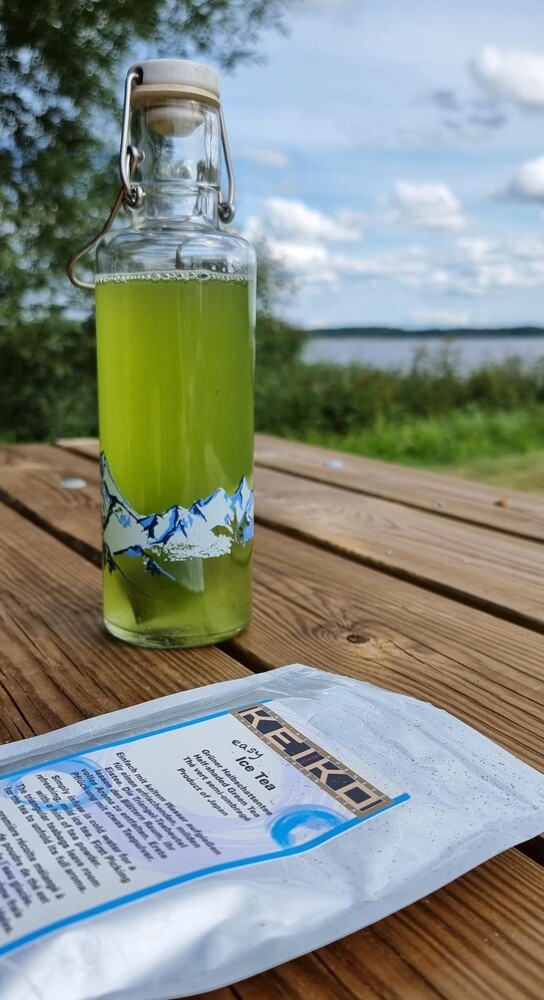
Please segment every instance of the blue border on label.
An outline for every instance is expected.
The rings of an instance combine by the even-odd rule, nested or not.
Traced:
[[[46,760],[39,764],[6,774],[0,774],[0,781],[9,778],[17,777],[37,770],[42,767],[49,766],[74,758],[82,753],[89,754],[116,746],[129,744],[146,738],[156,736],[168,732],[188,727],[198,723],[205,722],[240,710],[248,706],[244,705],[236,706],[202,717],[198,717],[181,723],[177,723],[155,730],[150,731],[91,747],[86,750],[73,753],[49,760]],[[267,704],[275,700],[273,698],[259,701],[259,704]]]
[[[32,932],[5,945],[0,948],[0,957],[36,940],[43,936],[82,921],[110,911],[124,905],[193,880],[223,871],[239,868],[277,858],[291,857],[317,847],[338,835],[410,799],[409,793],[403,793],[367,817],[356,817],[301,845],[243,859],[223,863],[205,868],[170,879],[62,919]],[[92,747],[87,750],[45,761],[37,765],[7,774],[0,775],[0,780],[16,777],[71,759],[82,754],[89,754],[116,746],[124,745],[227,715],[244,707],[244,705],[231,708],[159,729]],[[268,704],[275,699],[260,700],[258,704]]]

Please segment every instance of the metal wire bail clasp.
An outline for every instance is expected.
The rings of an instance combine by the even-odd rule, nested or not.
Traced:
[[[219,104],[219,113],[222,147],[228,181],[228,191],[226,200],[223,200],[221,189],[219,193],[219,198],[218,211],[219,217],[223,223],[229,223],[233,221],[235,214],[235,184],[233,167],[227,135],[225,121],[221,104]]]
[[[121,137],[119,157],[119,170],[121,181],[121,187],[105,224],[98,234],[73,256],[68,266],[68,276],[73,285],[81,289],[93,290],[95,286],[79,278],[76,273],[77,264],[88,254],[94,251],[110,230],[122,206],[128,211],[141,209],[145,197],[143,186],[131,182],[134,172],[143,155],[130,142],[130,114],[134,87],[143,84],[143,70],[137,64],[129,69],[125,82]],[[235,185],[233,168],[222,107],[218,99],[214,97],[212,103],[218,108],[223,156],[228,182],[227,196],[225,200],[220,189],[219,194],[218,214],[222,223],[231,223],[235,214]],[[175,86],[173,96],[194,100],[201,100],[204,92],[196,87]],[[147,88],[142,85],[142,92]],[[209,95],[204,99],[211,99]]]
[[[69,263],[67,271],[69,279],[75,287],[85,290],[94,290],[95,285],[78,278],[76,271],[76,267],[83,257],[95,250],[104,237],[108,234],[122,206],[129,210],[135,210],[142,206],[144,198],[144,192],[141,186],[132,184],[132,177],[140,159],[140,155],[137,149],[129,143],[131,96],[134,85],[141,82],[142,74],[140,67],[136,66],[129,70],[125,81],[122,128],[119,158],[119,170],[122,184],[105,224],[98,234],[73,256]]]
[[[122,185],[124,206],[128,209],[138,209],[143,205],[144,193],[142,186],[132,184],[132,174],[140,159],[139,151],[129,143],[131,96],[134,85],[142,82],[142,70],[138,65],[129,69],[125,83],[122,125],[119,159],[119,169]]]

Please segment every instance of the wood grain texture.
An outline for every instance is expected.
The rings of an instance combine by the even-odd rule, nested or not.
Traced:
[[[513,850],[400,913],[316,953],[209,996],[215,1000],[441,1000],[537,1000],[544,975],[540,920],[544,898],[544,871]],[[100,574],[93,564],[12,509],[0,504],[0,523],[8,572],[0,583],[1,606],[0,711],[3,739],[39,732],[100,712],[184,687],[246,673],[245,668],[217,649],[163,652],[134,649],[112,641],[102,632],[99,609]],[[417,681],[410,673],[432,673],[440,667],[433,644],[451,628],[449,655],[453,665],[475,643],[472,684],[479,687],[492,664],[491,634],[479,636],[482,621],[490,617],[337,557],[263,529],[257,564],[257,604],[264,635],[256,653],[254,637],[246,647],[233,643],[248,659],[265,657],[261,666],[273,665],[285,642],[291,649],[288,659],[335,656],[335,670],[347,649],[348,671],[366,677],[373,667],[380,676],[402,660],[406,687]],[[58,468],[43,454],[34,453],[31,485],[24,503],[13,494],[9,502],[20,503],[46,526],[49,518],[57,521],[56,531],[65,531],[66,542],[82,534],[91,548],[98,528],[96,485],[72,492],[58,485]],[[499,621],[501,629],[500,660],[512,685],[533,685],[529,660],[539,636]],[[509,660],[523,635],[531,642],[524,671],[511,677]],[[417,626],[423,635],[435,619],[435,632],[427,644],[410,636],[425,601],[436,602]],[[396,624],[411,653],[408,660],[386,630]],[[70,476],[96,468],[88,461],[81,467],[70,466]],[[436,680],[437,689],[447,685],[445,670]],[[470,619],[452,628],[457,613]],[[428,671],[418,660],[430,655]],[[357,591],[345,569],[357,576]],[[446,606],[455,609],[449,627]],[[278,595],[275,606],[266,605],[271,595]],[[493,674],[488,678],[490,690],[498,682]],[[40,487],[50,468],[47,490]],[[370,604],[364,604],[366,592],[373,594]]]
[[[540,917],[544,903],[544,882],[539,871],[525,858],[518,869],[513,852],[508,852],[409,908],[308,956],[236,985],[234,990],[241,1000],[405,1000],[541,1000],[544,980],[544,939]],[[530,913],[529,922],[525,923],[525,913]]]
[[[263,670],[300,659],[318,667],[338,671],[433,702],[473,725],[529,763],[541,767],[544,730],[544,640],[541,635],[374,570],[266,528],[258,528],[256,543],[254,616],[249,630],[227,648],[247,666]],[[25,509],[71,544],[84,543],[92,559],[99,559],[98,464],[73,454],[67,457],[61,450],[44,445],[7,449],[12,464],[0,467],[0,483],[12,503]],[[80,490],[65,490],[59,485],[63,474],[84,478],[89,485]]]
[[[364,932],[341,941],[326,950],[326,965],[333,970],[341,983],[353,989],[364,983],[370,954],[372,963],[371,976],[380,997],[402,1000],[417,1000],[428,995],[423,989],[446,1000],[468,998],[541,1000],[544,981],[544,938],[541,919],[544,901],[540,877],[532,863],[525,858],[519,869],[513,864],[511,852],[480,868],[417,904],[376,924],[374,933],[382,945],[380,960],[374,952],[374,941],[365,940]],[[532,914],[529,927],[519,924],[519,905],[528,891],[531,896],[530,909]]]
[[[308,545],[262,528],[257,531],[255,570],[255,601],[252,621],[247,631],[228,648],[257,670],[301,659],[311,665],[338,672],[429,701],[449,711],[533,765],[544,769],[544,639],[539,635],[474,609],[469,608],[330,554],[324,560],[323,553]]]
[[[489,529],[451,520],[441,520],[422,511],[315,482],[311,482],[260,467],[256,472],[256,501],[257,519],[266,524],[318,543],[324,547],[475,605],[544,631],[544,605],[542,599],[544,579],[544,549],[540,543],[506,535]]]
[[[398,576],[544,631],[544,604],[542,600],[544,577],[544,548],[538,543],[457,521],[444,521],[418,510],[259,467],[256,471],[256,498],[257,520]],[[16,495],[30,510],[40,504],[44,516],[55,530],[71,533],[87,545],[89,530],[96,539],[98,529],[87,516],[79,527],[80,515],[85,504],[92,506],[92,486],[99,482],[97,465],[63,449],[35,445],[0,449],[0,495],[7,499]],[[89,488],[65,493],[77,494],[64,500],[59,511],[51,493],[53,487],[56,493],[66,470],[76,471],[89,481]]]
[[[391,500],[432,513],[443,519],[453,518],[487,526],[504,532],[544,541],[544,503],[540,497],[491,486],[440,473],[400,466],[392,463],[340,453],[335,451],[264,435],[257,435],[255,445],[255,461],[259,465],[352,490],[359,493]],[[87,438],[88,453],[93,453],[93,447]]]
[[[88,557],[100,564],[101,540],[101,530],[99,496],[99,469],[97,461],[84,460],[68,451],[42,444],[31,444],[15,446],[0,446],[0,499],[19,509]],[[62,485],[75,479],[84,484],[75,489]]]
[[[6,570],[0,580],[0,737],[5,741],[41,733],[99,714],[174,692],[247,674],[247,669],[219,649],[162,651],[144,650],[111,641],[104,632],[101,619],[101,574],[94,566],[4,505],[0,503],[0,529]]]
[[[60,447],[65,449],[71,452],[95,459],[99,458],[99,443],[97,438],[68,438],[64,439],[58,439],[56,443]]]
[[[537,540],[544,541],[544,501],[539,497],[516,491],[495,487],[445,474],[352,455],[266,435],[257,435],[255,439],[255,461],[257,465],[350,490],[358,493],[393,501],[431,513],[442,519],[451,518],[487,526],[499,531]],[[98,441],[91,438],[59,440],[59,445],[91,458],[98,457]]]
[[[100,612],[101,584],[100,571],[24,518],[0,503],[0,527],[6,571],[0,579],[0,742],[7,742],[42,733],[103,713],[184,689],[246,675],[249,671],[220,650],[166,651],[134,649],[111,640],[102,629]],[[208,994],[210,1000],[237,1000],[235,992],[229,987]]]

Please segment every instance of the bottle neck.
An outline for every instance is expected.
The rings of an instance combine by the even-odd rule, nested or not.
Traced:
[[[143,206],[138,215],[138,224],[145,225],[149,223],[163,225],[186,223],[207,227],[218,225],[220,129],[218,108],[192,100],[171,100],[159,105],[151,104],[133,112],[132,134],[140,154],[139,181],[145,194]]]
[[[194,184],[178,181],[148,181],[142,185],[145,197],[142,209],[139,215],[139,223],[143,225],[157,224],[166,226],[170,224],[192,224],[202,227],[218,227],[218,213],[219,192],[217,186],[206,184]]]

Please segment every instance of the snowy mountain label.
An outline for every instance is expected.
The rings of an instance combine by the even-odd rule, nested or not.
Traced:
[[[234,546],[244,546],[252,539],[254,530],[254,494],[244,475],[232,496],[220,487],[207,497],[196,500],[189,509],[176,505],[160,513],[140,514],[126,500],[116,483],[104,453],[100,458],[102,491],[102,516],[104,539],[105,562],[111,572],[119,568],[118,557],[129,557],[140,561],[146,571],[152,574],[175,578],[168,570],[168,565],[194,558],[204,559],[228,555]]]

